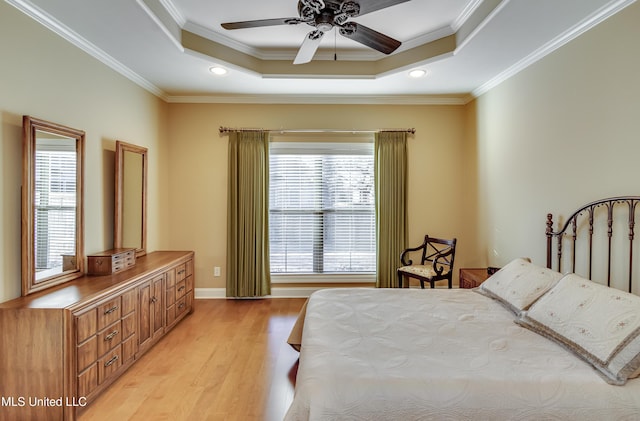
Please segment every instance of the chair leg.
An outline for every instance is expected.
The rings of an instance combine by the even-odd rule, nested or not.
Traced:
[[[421,289],[424,289],[424,281],[421,279],[419,280],[420,282]]]
[[[398,272],[397,271],[398,283],[399,288],[402,288],[403,286],[403,277],[402,273]]]

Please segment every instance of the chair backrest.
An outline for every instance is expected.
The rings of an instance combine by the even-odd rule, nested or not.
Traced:
[[[450,271],[454,266],[455,250],[457,239],[444,239],[436,238],[425,235],[422,253],[422,264],[429,262],[433,264],[435,270],[441,274],[443,270],[446,272]]]

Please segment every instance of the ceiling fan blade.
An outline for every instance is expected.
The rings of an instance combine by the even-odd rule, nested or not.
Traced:
[[[314,30],[307,34],[294,60],[293,64],[302,64],[310,62],[315,54],[319,46],[323,36],[324,32],[318,30]]]
[[[359,0],[360,11],[357,16],[359,16],[392,6],[409,1],[411,0]]]
[[[221,24],[222,27],[229,30],[250,28],[270,26],[285,25],[292,25],[301,23],[301,19],[294,17],[292,18],[284,18],[268,19],[248,21],[234,22],[225,23]]]
[[[385,54],[389,54],[396,50],[401,44],[401,42],[390,37],[365,26],[358,24],[355,22],[349,22],[340,29],[340,34],[355,41],[381,52]]]

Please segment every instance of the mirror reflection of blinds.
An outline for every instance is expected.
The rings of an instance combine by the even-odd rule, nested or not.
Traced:
[[[75,255],[76,194],[76,155],[75,150],[54,150],[38,148],[36,153],[35,196],[35,231],[36,235],[35,254],[36,270],[41,271],[63,266],[63,255]]]
[[[373,163],[373,143],[272,142],[270,148],[269,213],[270,263],[272,273],[374,273],[376,267],[374,174]]]

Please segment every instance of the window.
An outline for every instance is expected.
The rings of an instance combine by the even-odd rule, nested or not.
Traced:
[[[76,162],[75,139],[65,143],[57,139],[54,143],[39,139],[36,151],[35,198],[34,208],[35,212],[35,257],[36,271],[43,271],[55,268],[61,268],[65,270],[63,263],[64,256],[76,256],[75,241],[76,213]]]
[[[270,263],[272,274],[308,274],[371,273],[376,271],[375,216],[373,143],[317,142],[276,142],[271,142],[270,151],[269,209]]]

